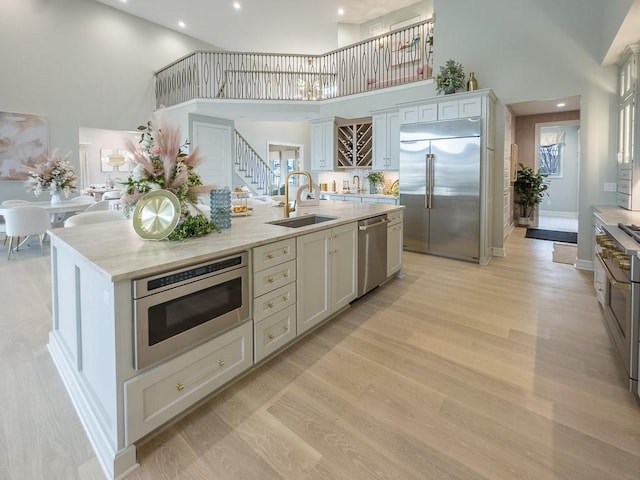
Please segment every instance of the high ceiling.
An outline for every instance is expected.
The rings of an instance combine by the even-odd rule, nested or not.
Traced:
[[[321,54],[336,49],[337,23],[361,24],[420,1],[418,0],[237,0],[240,5],[239,9],[234,8],[234,0],[95,0],[101,3],[201,40],[223,49],[233,51]],[[344,9],[344,15],[338,15],[338,8]],[[184,22],[184,27],[179,26],[180,21]]]

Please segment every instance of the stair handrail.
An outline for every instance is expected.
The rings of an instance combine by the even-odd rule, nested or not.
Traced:
[[[264,160],[238,131],[234,129],[235,134],[236,154],[236,158],[235,163],[237,172],[243,172],[241,176],[243,176],[246,182],[248,178],[253,187],[248,185],[256,193],[260,193],[254,190],[261,190],[263,194],[272,194],[274,186],[277,182],[277,176],[269,164]]]

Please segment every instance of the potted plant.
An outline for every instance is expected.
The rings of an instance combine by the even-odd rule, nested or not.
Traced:
[[[382,187],[384,184],[384,174],[381,172],[369,172],[366,176],[369,182],[370,186],[370,194],[376,194],[379,190],[378,186]]]
[[[517,174],[517,178],[514,184],[514,191],[516,195],[516,203],[520,206],[519,221],[519,225],[529,225],[531,222],[531,217],[537,204],[541,202],[544,195],[548,195],[547,191],[548,185],[545,180],[547,174],[542,173],[539,168],[536,172],[531,168],[520,163]]]
[[[436,78],[437,91],[438,93],[451,94],[464,87],[465,75],[462,65],[449,58],[445,64],[445,66],[440,67],[440,71]]]

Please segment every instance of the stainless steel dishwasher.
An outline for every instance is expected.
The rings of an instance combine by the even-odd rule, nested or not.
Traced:
[[[386,215],[382,215],[363,220],[358,222],[358,298],[381,284],[386,280],[387,264],[387,225],[388,221]]]

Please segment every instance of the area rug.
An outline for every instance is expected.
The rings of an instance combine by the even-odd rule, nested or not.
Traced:
[[[575,265],[576,261],[577,253],[577,245],[572,244],[560,243],[554,242],[553,257],[553,262],[566,264]]]
[[[560,231],[539,229],[533,228],[527,228],[525,237],[530,238],[542,240],[547,240],[556,242],[571,243],[577,244],[577,232],[566,232]]]

